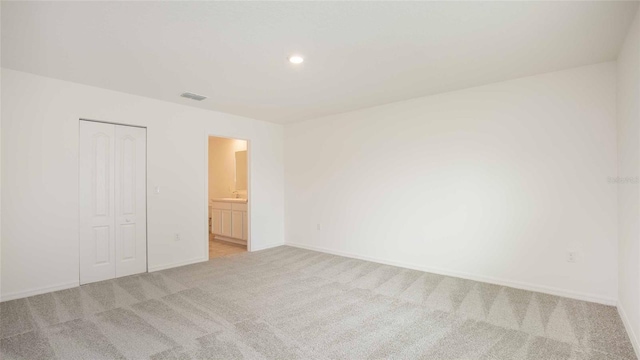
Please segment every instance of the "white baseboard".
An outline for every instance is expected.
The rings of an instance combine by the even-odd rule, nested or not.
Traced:
[[[193,259],[182,262],[173,263],[169,264],[161,265],[150,267],[148,268],[148,272],[153,272],[167,269],[172,268],[188,265],[196,263],[208,261],[208,257],[203,257],[205,258],[200,257],[200,258]]]
[[[538,292],[590,302],[616,306],[617,299],[604,297],[597,295],[572,291],[528,283],[490,277],[449,270],[402,262],[393,261],[350,253],[321,247],[313,246],[287,241],[285,245],[316,251],[373,262],[405,268],[432,273],[488,283],[531,291]]]
[[[77,287],[79,286],[79,281],[65,283],[49,286],[22,291],[5,294],[2,294],[0,298],[0,302],[24,298],[26,297],[43,294],[56,291]]]
[[[260,246],[251,246],[250,252],[257,251],[264,250],[280,246],[287,245],[283,242],[279,242],[277,243],[273,243],[267,244]]]
[[[31,296],[38,295],[61,290],[72,288],[80,286],[79,280],[72,282],[60,284],[23,291],[5,294],[0,295],[0,302],[23,298]],[[153,267],[149,267],[148,271],[151,272],[176,267],[187,265],[200,262],[207,261],[209,258],[197,258],[199,259],[194,259],[183,262],[164,265],[157,266]]]
[[[632,327],[624,309],[619,303],[617,306],[618,312],[621,318],[624,325],[633,347],[637,357],[640,358],[640,344],[638,343],[638,339]]]

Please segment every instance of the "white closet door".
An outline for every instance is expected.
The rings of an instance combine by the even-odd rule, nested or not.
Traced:
[[[116,277],[125,276],[145,272],[147,268],[146,213],[146,129],[126,126],[115,126],[115,205]]]
[[[79,215],[80,227],[79,231],[80,241],[80,283],[82,284],[114,278],[116,273],[114,217],[115,213],[114,200],[114,169],[115,125],[83,121],[80,121],[79,158],[79,182],[80,194]]]

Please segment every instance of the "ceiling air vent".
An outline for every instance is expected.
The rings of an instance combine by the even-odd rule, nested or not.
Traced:
[[[198,101],[201,101],[207,98],[206,96],[196,94],[188,92],[186,92],[179,95],[182,97],[187,98]]]

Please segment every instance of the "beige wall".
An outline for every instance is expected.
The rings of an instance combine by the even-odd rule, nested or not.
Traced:
[[[236,190],[235,181],[235,151],[242,151],[247,149],[247,142],[243,140],[232,139],[216,137],[209,137],[209,199],[235,197],[232,192]],[[240,194],[246,196],[246,190]]]

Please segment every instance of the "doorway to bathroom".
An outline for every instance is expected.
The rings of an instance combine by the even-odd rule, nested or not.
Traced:
[[[208,136],[208,192],[208,249],[209,259],[231,256],[248,251],[250,245],[249,226],[249,205],[250,201],[249,182],[249,146],[246,140],[212,136]]]

